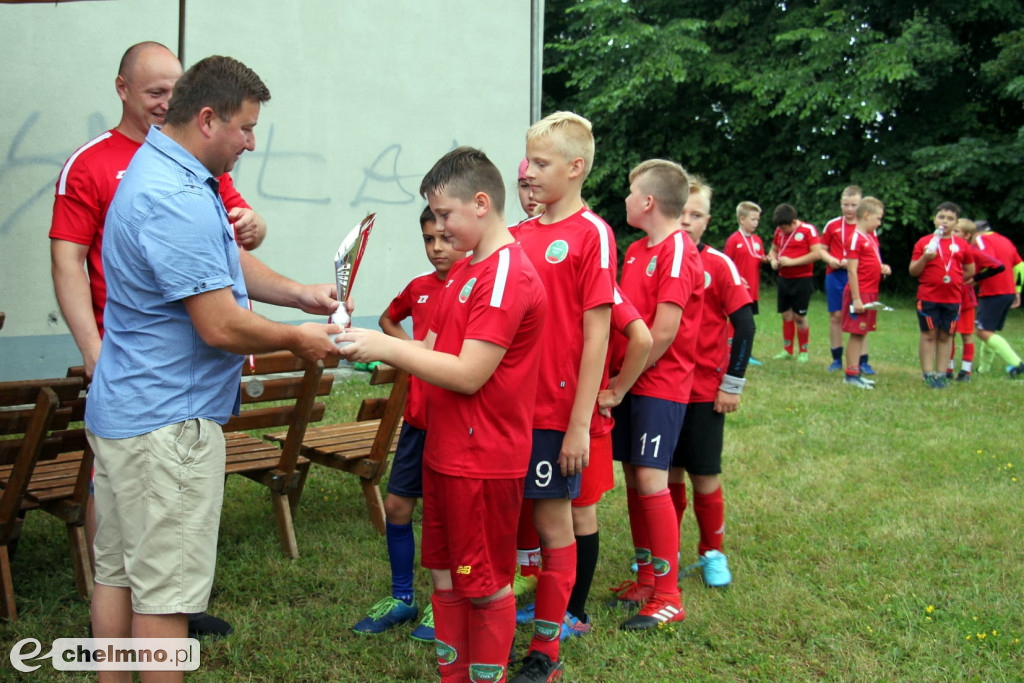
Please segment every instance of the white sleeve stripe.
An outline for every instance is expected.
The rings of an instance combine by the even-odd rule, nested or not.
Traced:
[[[599,239],[601,267],[606,269],[610,267],[610,247],[608,237],[608,233],[605,229],[602,221],[596,215],[589,211],[584,211],[582,215],[586,219],[593,224],[597,231]]]
[[[671,277],[680,277],[682,268],[683,254],[685,246],[681,231],[677,231],[672,237],[674,244],[674,249],[673,260],[670,273]]]
[[[66,187],[67,177],[70,171],[72,165],[79,155],[91,147],[108,138],[113,134],[108,131],[90,141],[77,150],[68,160],[63,168],[60,176],[57,194],[63,196],[66,192]]]
[[[623,303],[623,299],[618,288],[617,287],[613,289],[613,304],[618,305]]]
[[[499,251],[499,261],[490,302],[490,306],[500,308],[502,303],[503,298],[508,276],[510,261],[510,255],[508,249],[504,248]]]
[[[735,285],[742,285],[742,279],[734,262],[727,256],[723,253],[711,247],[706,247],[704,253],[707,254],[709,253],[723,260],[729,268],[731,274]]]

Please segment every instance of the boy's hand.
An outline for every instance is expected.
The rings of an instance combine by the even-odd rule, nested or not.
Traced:
[[[789,257],[782,256],[777,259],[777,265],[780,267],[786,267],[790,266],[793,259]]]
[[[779,261],[776,259],[771,259],[770,262],[771,268],[774,270],[778,270],[779,266]]]
[[[738,409],[740,401],[740,395],[726,392],[718,390],[714,404],[714,411],[723,414],[734,412]]]
[[[342,331],[335,326],[341,333],[334,338],[334,342],[339,345],[340,355],[351,362],[369,362],[383,360],[382,356],[385,352],[391,338],[379,331],[362,328],[352,328]]]
[[[866,309],[865,308],[861,299],[857,298],[852,300],[852,304],[855,313],[860,314],[864,313]]]
[[[881,272],[882,276],[887,276],[891,275],[892,271],[890,266],[887,264],[882,264],[881,267]]]
[[[575,428],[571,427],[566,431],[559,457],[559,464],[562,475],[566,477],[575,475],[589,464],[589,449],[590,439],[589,425],[585,428]]]

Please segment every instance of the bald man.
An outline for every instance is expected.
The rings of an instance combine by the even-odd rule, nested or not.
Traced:
[[[144,42],[131,46],[122,58],[114,85],[122,104],[122,116],[117,126],[83,145],[67,160],[58,178],[50,231],[51,247],[51,270],[58,304],[82,356],[87,376],[91,377],[99,355],[103,330],[103,314],[107,296],[101,254],[103,231],[108,207],[129,163],[145,139],[151,125],[162,125],[174,85],[183,73],[180,62],[168,48],[156,42]],[[220,176],[220,194],[236,231],[239,244],[253,250],[262,242],[266,228],[264,221],[242,198],[235,188],[229,174]],[[200,635],[225,635],[232,630],[226,622],[205,614],[190,617],[190,632]],[[91,496],[86,514],[87,535],[91,554],[95,528]]]

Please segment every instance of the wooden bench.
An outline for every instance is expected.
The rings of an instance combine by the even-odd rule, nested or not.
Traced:
[[[226,473],[242,475],[269,488],[282,549],[292,558],[299,557],[293,522],[309,468],[309,460],[299,454],[308,423],[322,420],[327,405],[319,398],[330,394],[334,376],[324,373],[325,362],[307,363],[288,351],[255,355],[253,371],[245,364],[241,381],[242,410],[240,415],[232,417],[224,427],[226,442]],[[287,426],[279,445],[245,432]],[[326,367],[337,367],[337,358],[326,361]],[[254,375],[260,376],[259,385],[253,383]]]
[[[62,430],[66,432],[70,421],[78,409],[83,382],[81,377],[5,382],[0,383],[0,440],[0,483],[3,487],[0,504],[0,617],[15,621],[17,617],[10,560],[20,534],[24,512],[44,505],[36,495],[45,487],[45,469],[39,466],[40,462],[48,464],[61,453],[63,446]],[[76,523],[80,526],[82,522],[80,510],[76,516]],[[86,553],[84,569],[88,571],[88,557]]]
[[[316,464],[354,474],[359,478],[372,526],[381,534],[385,533],[385,513],[379,485],[388,465],[388,455],[394,452],[408,388],[409,374],[386,365],[378,365],[372,372],[370,385],[392,384],[388,397],[364,399],[354,422],[314,426],[307,430],[300,451],[301,455]],[[266,436],[268,440],[283,443],[290,434],[279,433]]]

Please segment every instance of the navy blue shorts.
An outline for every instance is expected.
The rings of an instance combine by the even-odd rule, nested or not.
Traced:
[[[843,310],[843,293],[845,288],[848,283],[848,271],[842,269],[826,274],[825,279],[825,289],[827,300],[827,309],[830,313]]]
[[[395,454],[387,486],[388,493],[407,498],[422,498],[423,482],[423,456],[426,431],[412,426],[408,422],[403,422],[400,432]]]
[[[1015,299],[1015,294],[1005,294],[978,298],[978,306],[976,312],[976,329],[994,332],[1002,331],[1009,311]]]
[[[613,410],[614,425],[612,433],[614,460],[638,466],[667,470],[671,467],[674,453],[686,414],[687,404],[650,397],[627,394],[622,403]]]
[[[694,475],[716,475],[721,473],[721,468],[725,414],[716,412],[713,402],[688,404],[681,434],[673,456],[673,467],[682,468]]]
[[[917,305],[919,328],[923,333],[933,330],[940,330],[952,335],[955,331],[956,323],[959,317],[960,304],[938,303],[918,300]]]
[[[579,497],[581,477],[580,473],[567,477],[562,475],[558,461],[564,437],[564,431],[535,429],[532,433],[532,444],[530,465],[525,480],[523,498],[528,499],[554,499],[567,498],[571,500]]]

